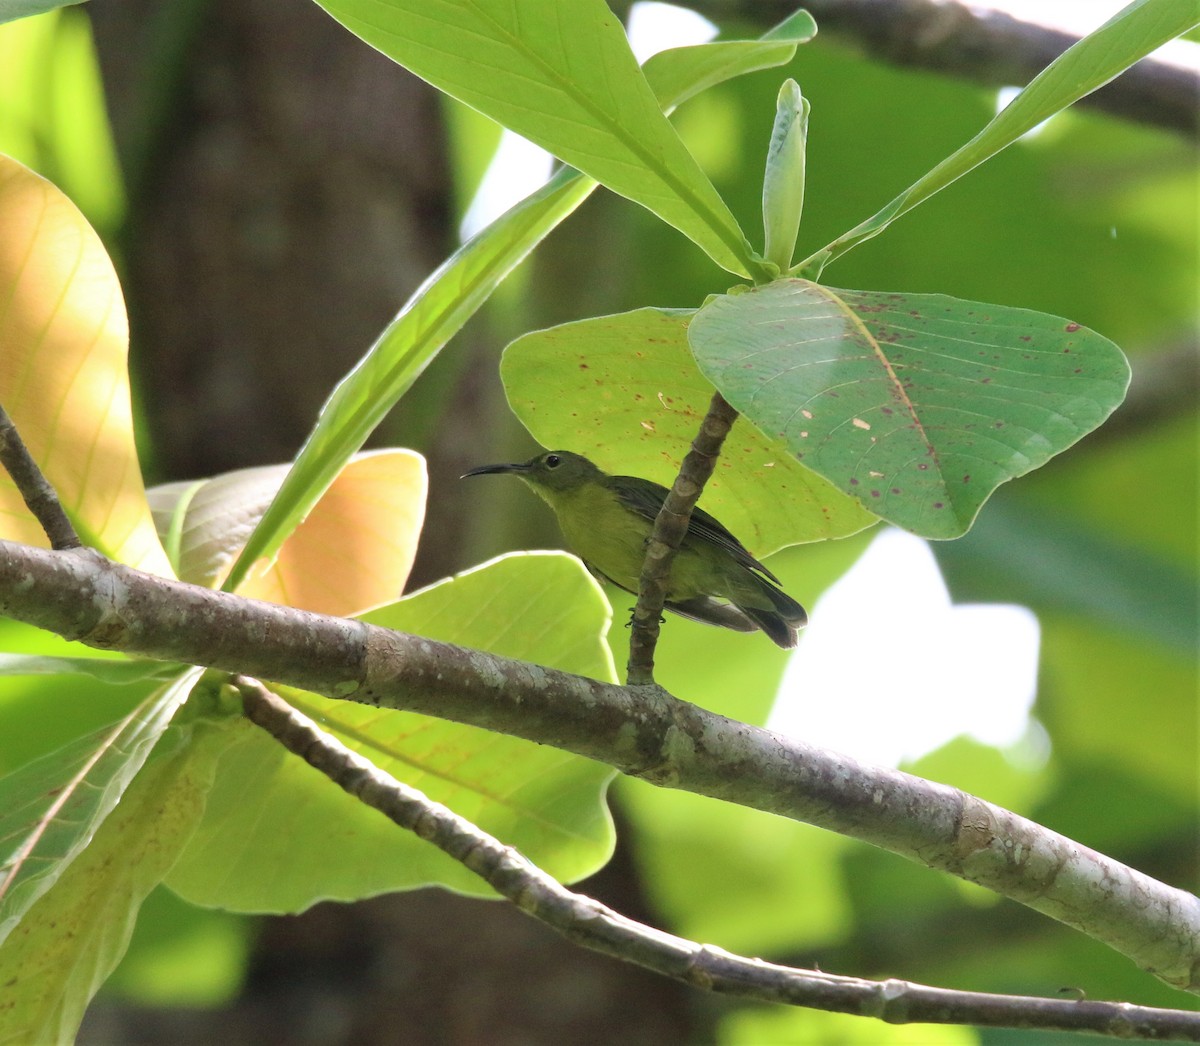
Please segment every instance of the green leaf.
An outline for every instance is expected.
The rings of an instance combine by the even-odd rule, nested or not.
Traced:
[[[464,892],[487,895],[490,890],[455,861],[351,797],[255,728],[245,725],[238,745],[225,756],[203,824],[167,884],[194,903],[236,910],[283,912],[302,910],[322,899],[348,900],[436,883]],[[372,762],[514,846],[557,878],[576,879],[597,869],[611,853],[612,831],[603,800],[611,769],[546,747],[469,726],[277,688],[289,701]],[[577,560],[560,552],[510,555],[366,615],[373,623],[599,678],[616,680],[604,638],[610,612],[602,593]]]
[[[179,666],[157,661],[142,661],[125,658],[67,657],[0,653],[0,676],[50,675],[54,676],[78,674],[87,675],[106,683],[120,685],[151,679],[172,680],[179,672]]]
[[[832,289],[801,280],[786,280],[712,299],[693,319],[687,333],[698,363],[730,403],[765,432],[781,440],[796,458],[887,520],[928,538],[956,538],[968,529],[986,498],[1002,483],[1033,470],[1101,424],[1122,400],[1130,376],[1120,349],[1098,334],[1059,317],[943,296]]]
[[[256,559],[271,559],[300,520],[304,518],[344,465],[447,342],[481,306],[499,284],[541,240],[587,198],[597,183],[575,172],[564,169],[543,187],[509,210],[460,249],[422,285],[363,358],[334,391],[283,484],[231,570],[225,588],[236,589]],[[791,60],[811,21],[796,15],[771,32],[779,35],[769,43],[735,41],[678,49],[651,57],[645,70],[663,108],[669,110],[703,86]]]
[[[158,884],[195,828],[212,781],[217,756],[227,743],[226,732],[202,720],[185,727],[172,728],[84,849],[28,911],[20,925],[0,949],[0,980],[4,985],[4,1029],[7,1037],[20,1042],[72,1042],[87,1004],[124,953],[141,901]],[[178,690],[185,691],[189,681],[181,681]]]
[[[670,485],[711,400],[713,385],[698,372],[687,345],[687,329],[692,311],[644,309],[581,321],[527,334],[506,347],[500,372],[512,410],[541,445],[584,453],[607,471],[640,476]],[[760,557],[787,545],[850,534],[869,526],[876,518],[812,472],[793,461],[784,446],[742,421],[734,426],[701,503]]]
[[[798,44],[809,41],[816,33],[816,24],[807,12],[799,11],[758,40],[728,40],[668,49],[651,56],[641,68],[664,110],[669,111],[708,88],[745,74],[783,65],[792,60]]]
[[[1020,138],[1037,125],[1108,82],[1160,46],[1198,24],[1195,0],[1135,0],[1094,32],[1080,40],[1049,65],[970,141],[953,153],[879,211],[796,266],[792,271],[816,278],[826,264],[879,233],[895,220]]]
[[[36,901],[49,890],[86,847],[117,804],[159,740],[201,670],[193,669],[184,677],[143,700],[125,719],[30,763],[0,780],[0,933],[0,943],[10,935]]]
[[[548,4],[540,0],[452,0],[432,5],[422,0],[317,0],[322,6],[354,33],[428,82],[522,135],[620,194],[644,206],[690,238],[720,266],[743,277],[762,270],[734,217],[667,120],[630,50],[622,25],[603,0],[574,0],[570,3]]]
[[[0,0],[0,24],[36,15],[83,2],[83,0]]]
[[[126,210],[124,185],[107,116],[104,90],[88,16],[84,10],[62,9],[57,12],[6,26],[0,34],[0,67],[5,71],[0,86],[0,150],[51,180],[81,211],[106,241],[116,233]],[[11,12],[10,0],[0,0],[0,23]],[[36,3],[37,10],[60,5]]]

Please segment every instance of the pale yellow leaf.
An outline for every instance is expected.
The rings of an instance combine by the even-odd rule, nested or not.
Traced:
[[[9,157],[0,158],[0,398],[34,457],[55,488],[84,542],[117,560],[164,575],[172,574],[147,507],[134,441],[127,370],[128,327],[121,290],[111,262],[98,237],[76,207],[56,187]],[[47,541],[6,475],[0,477],[0,537],[43,546]]]
[[[424,458],[409,450],[386,450],[359,455],[345,467],[316,506],[287,540],[269,571],[252,577],[239,589],[239,594],[328,614],[348,616],[399,598],[413,563],[424,516],[427,486]]]

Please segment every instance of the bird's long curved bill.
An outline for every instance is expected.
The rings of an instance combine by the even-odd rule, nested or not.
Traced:
[[[527,463],[511,463],[507,464],[496,464],[481,466],[470,470],[459,477],[466,478],[479,475],[492,474],[516,473],[529,471],[530,467]]]

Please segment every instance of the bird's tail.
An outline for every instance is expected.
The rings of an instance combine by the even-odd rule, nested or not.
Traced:
[[[797,632],[807,624],[807,614],[804,608],[784,592],[765,581],[761,581],[760,590],[772,604],[771,610],[739,602],[735,604],[739,610],[770,638],[777,646],[787,649],[794,648],[797,643]]]
[[[708,596],[700,596],[677,602],[668,601],[665,606],[677,614],[706,623],[742,632],[761,630],[779,647],[789,649],[796,646],[798,630],[807,624],[807,615],[803,607],[782,591],[764,580],[755,577],[758,587],[755,594],[761,594],[770,607],[748,605],[748,601],[726,603]]]

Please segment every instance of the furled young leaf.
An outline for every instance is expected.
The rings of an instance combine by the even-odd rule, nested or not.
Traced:
[[[218,755],[227,743],[225,732],[200,720],[185,728],[172,728],[86,847],[30,909],[0,949],[0,980],[3,984],[3,1029],[12,1042],[72,1042],[86,1006],[125,951],[140,904],[168,870],[195,829],[211,784]]]
[[[414,559],[424,514],[427,485],[424,459],[412,450],[381,450],[362,453],[348,463],[283,545],[270,567],[246,579],[239,589],[243,595],[328,614],[348,615],[394,600],[403,589]],[[175,483],[152,489],[148,494],[165,546],[174,549],[176,568],[184,580],[212,587],[221,582],[288,474],[291,466],[277,465],[235,471],[200,483]]]
[[[121,291],[112,264],[99,240],[75,206],[51,184],[10,158],[0,156],[0,375],[0,399],[34,457],[57,492],[84,542],[117,560],[167,576],[171,569],[158,541],[146,503],[134,442],[126,367],[127,327]],[[0,535],[29,544],[47,543],[7,474],[0,477]]]
[[[782,86],[778,95],[776,117],[769,145],[763,187],[764,256],[783,270],[790,266],[803,208],[805,180],[807,134],[810,104],[802,95],[796,82],[789,78]]]
[[[435,86],[532,141],[624,196],[646,207],[697,243],[718,265],[745,277],[762,270],[731,212],[666,119],[633,56],[619,19],[602,0],[547,4],[542,0],[449,0],[433,5],[421,0],[318,0],[333,16],[366,41]]]
[[[1011,144],[1034,127],[1105,84],[1163,44],[1192,28],[1197,22],[1196,0],[1135,0],[1093,32],[1076,43],[1041,72],[1011,102],[974,137],[872,216],[797,265],[793,272],[816,278],[827,263],[883,231],[889,224]]]
[[[670,485],[711,399],[714,387],[697,369],[687,345],[687,327],[693,311],[642,309],[631,312],[581,321],[527,334],[507,346],[501,364],[501,374],[512,409],[542,446],[584,453],[607,471],[641,476]],[[760,557],[788,545],[851,534],[871,524],[875,517],[813,472],[795,463],[785,446],[741,420],[733,428],[701,502]]]
[[[299,520],[303,519],[338,472],[442,348],[531,250],[592,193],[597,182],[574,171],[564,170],[469,241],[424,283],[326,402],[315,427],[275,497],[227,577],[225,589],[236,588],[257,559],[270,559]],[[663,52],[650,58],[644,71],[663,109],[668,111],[705,86],[791,60],[798,43],[812,36],[811,20],[798,14],[771,31],[763,41],[730,41]]]
[[[57,880],[89,843],[144,763],[189,691],[190,686],[181,680],[144,699],[125,719],[51,753],[0,780],[0,943],[9,936],[31,907]],[[194,680],[200,672],[194,669],[187,679]]]
[[[241,742],[224,757],[203,823],[167,884],[195,903],[237,910],[282,912],[302,910],[322,899],[347,900],[435,883],[468,893],[488,893],[482,882],[434,848],[353,799],[259,731],[245,725]],[[556,877],[574,880],[596,869],[611,853],[612,830],[602,798],[612,774],[608,768],[550,748],[460,724],[282,689],[280,693],[346,743],[378,765],[513,845]],[[599,678],[616,679],[604,638],[610,611],[601,591],[577,560],[560,552],[511,555],[432,587],[366,616],[374,623]]]
[[[1001,483],[1031,471],[1099,425],[1122,400],[1130,375],[1121,350],[1098,334],[1060,317],[932,295],[832,289],[802,280],[782,280],[747,292],[715,297],[698,312],[687,330],[700,369],[715,383],[727,400],[762,430],[783,442],[797,459],[884,518],[929,538],[951,538],[966,532],[987,496]]]

